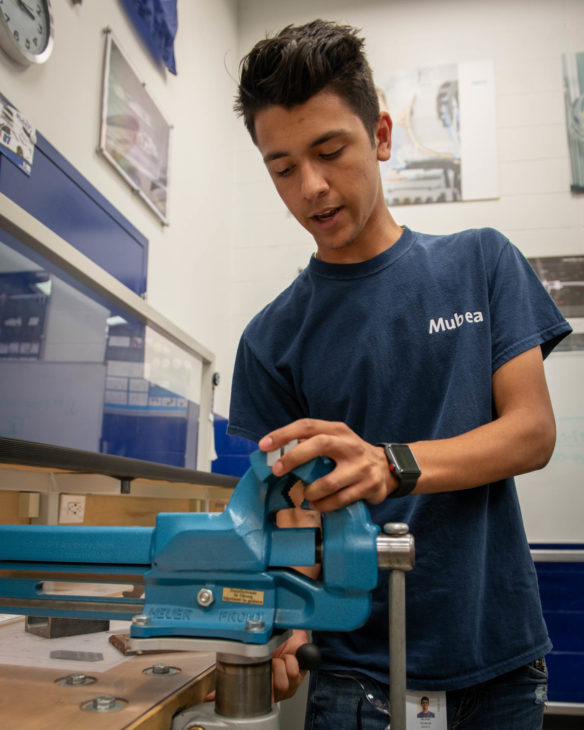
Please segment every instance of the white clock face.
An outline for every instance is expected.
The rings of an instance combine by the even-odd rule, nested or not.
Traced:
[[[21,62],[32,63],[44,61],[50,52],[52,44],[52,20],[48,0],[0,0],[0,41],[3,47],[12,57]]]

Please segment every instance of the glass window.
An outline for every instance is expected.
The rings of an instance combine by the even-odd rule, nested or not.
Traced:
[[[0,231],[0,436],[141,459],[188,468],[196,468],[199,413],[202,371],[201,359],[142,322],[117,309],[6,233]]]

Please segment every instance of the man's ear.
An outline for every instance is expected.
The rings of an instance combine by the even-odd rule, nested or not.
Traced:
[[[392,121],[388,111],[381,111],[379,115],[375,130],[375,142],[377,150],[377,159],[380,161],[386,161],[390,159],[391,153]]]

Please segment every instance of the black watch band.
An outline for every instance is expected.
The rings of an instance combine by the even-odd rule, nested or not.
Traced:
[[[399,482],[398,488],[388,495],[391,498],[398,498],[406,496],[412,492],[416,485],[421,473],[419,466],[411,449],[407,444],[388,443],[382,442],[375,445],[383,447],[388,461],[390,470]]]

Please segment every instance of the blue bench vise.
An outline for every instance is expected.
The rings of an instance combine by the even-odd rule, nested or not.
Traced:
[[[215,650],[244,657],[243,663],[269,658],[274,645],[287,629],[350,631],[362,625],[370,615],[371,591],[377,585],[379,567],[402,574],[413,567],[413,539],[402,529],[392,536],[380,534],[378,526],[372,523],[367,509],[361,501],[322,516],[322,527],[279,528],[276,523],[276,512],[290,507],[289,490],[299,479],[306,485],[330,471],[334,463],[320,457],[279,478],[272,474],[264,453],[257,451],[250,456],[251,467],[237,485],[224,513],[159,513],[155,528],[136,527],[0,526],[0,612],[32,615],[120,619],[131,620],[130,636],[139,648],[174,648],[172,640],[192,640],[192,649],[217,646]],[[144,585],[144,602],[128,595],[114,596],[55,595],[43,590],[45,581]],[[322,564],[321,578],[312,580],[288,566],[311,566]]]
[[[298,479],[308,484],[331,469],[331,463],[321,458],[302,466],[280,480],[273,476],[262,452],[251,454],[251,467],[237,485],[224,513],[160,513],[155,528],[59,526],[1,526],[0,531],[0,611],[95,618],[127,618],[137,613],[142,617],[131,626],[132,637],[178,636],[217,637],[250,643],[265,643],[276,629],[297,628],[333,630],[351,630],[366,621],[370,610],[370,593],[377,583],[377,526],[373,525],[362,502],[324,516],[322,544],[317,528],[277,528],[276,511],[290,507],[287,492]],[[39,580],[78,581],[81,573],[85,582],[145,583],[145,602],[142,608],[132,599],[44,595]],[[298,573],[288,570],[287,566],[311,566],[323,559],[323,581],[313,581]]]

